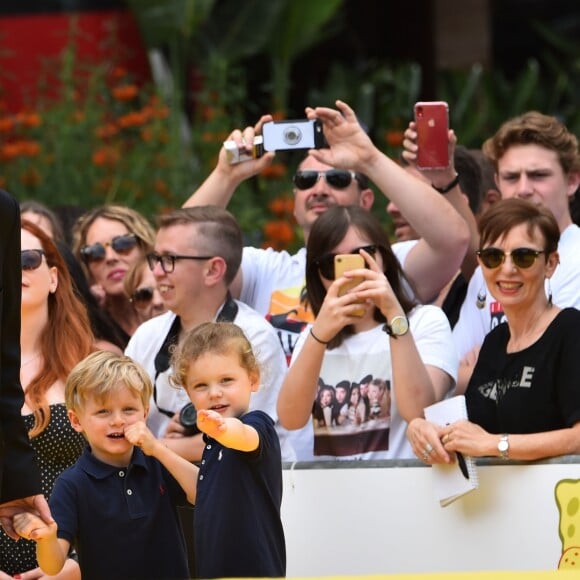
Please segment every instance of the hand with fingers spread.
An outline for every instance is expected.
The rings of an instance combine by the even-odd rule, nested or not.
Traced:
[[[308,118],[321,120],[323,127],[323,133],[330,148],[316,149],[309,152],[315,159],[330,166],[356,170],[366,174],[366,168],[380,153],[360,124],[353,109],[342,101],[336,100],[337,109],[324,107],[306,108]]]

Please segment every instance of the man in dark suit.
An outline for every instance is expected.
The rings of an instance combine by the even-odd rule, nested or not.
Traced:
[[[24,511],[32,511],[39,514],[48,524],[52,520],[46,500],[41,494],[40,478],[33,450],[30,446],[21,413],[23,402],[23,392],[20,382],[20,341],[21,259],[20,222],[19,207],[15,200],[4,191],[0,189],[0,523],[10,536],[17,538],[12,525],[13,514]]]

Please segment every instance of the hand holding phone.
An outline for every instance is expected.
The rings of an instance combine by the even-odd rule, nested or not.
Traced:
[[[345,272],[366,267],[365,266],[365,260],[361,254],[339,254],[335,256],[334,263],[335,279],[341,277]],[[364,278],[359,276],[352,279],[342,285],[338,293],[339,296],[342,296],[364,281]],[[365,308],[359,308],[351,314],[354,316],[362,317],[365,312]]]
[[[262,127],[263,147],[265,151],[295,150],[308,149],[315,149],[322,148],[327,146],[320,121],[304,119],[302,120],[295,120],[273,121],[265,123]]]
[[[448,103],[441,101],[435,102],[417,102],[414,107],[414,113],[417,136],[417,153],[416,164],[418,169],[446,169],[449,165],[449,143],[448,134],[449,130],[448,111]]]

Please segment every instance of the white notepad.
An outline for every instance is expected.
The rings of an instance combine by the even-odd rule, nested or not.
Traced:
[[[463,455],[464,469],[462,469],[460,456],[453,464],[432,464],[432,475],[435,494],[443,508],[462,496],[478,487],[478,477],[475,460],[471,457]],[[468,418],[465,398],[462,394],[453,397],[434,404],[425,408],[424,413],[427,420],[440,425],[447,425],[459,420]]]

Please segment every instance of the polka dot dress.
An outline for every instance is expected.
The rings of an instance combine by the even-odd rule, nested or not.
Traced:
[[[50,408],[51,414],[50,421],[46,429],[39,435],[30,441],[36,452],[41,473],[42,489],[44,495],[48,499],[56,477],[65,469],[72,465],[81,454],[86,443],[84,437],[72,429],[67,414],[65,404],[52,404]],[[36,544],[32,541],[21,539],[16,542],[6,535],[4,531],[0,529],[0,571],[12,575],[24,572],[37,567],[36,558]],[[33,414],[24,416],[27,431],[33,427]]]

